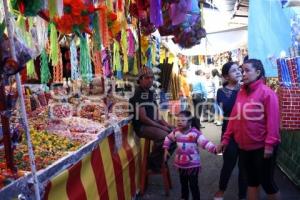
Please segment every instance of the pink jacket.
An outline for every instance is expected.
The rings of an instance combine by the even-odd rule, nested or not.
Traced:
[[[235,140],[238,144],[240,149],[247,150],[253,150],[261,148],[264,148],[266,153],[267,152],[271,153],[273,151],[273,147],[280,143],[279,124],[279,105],[277,95],[268,87],[263,83],[263,80],[258,80],[248,86],[248,90],[244,85],[239,92],[229,120],[229,123],[222,139],[222,144],[228,144],[231,136],[233,136]]]
[[[179,168],[183,168],[185,169],[199,167],[201,168],[199,146],[208,151],[212,153],[216,153],[216,147],[213,143],[206,139],[202,133],[196,129],[192,128],[185,132],[182,132],[178,129],[176,129],[166,136],[164,141],[163,148],[168,149],[173,141],[177,143],[177,147],[175,157],[174,165]]]

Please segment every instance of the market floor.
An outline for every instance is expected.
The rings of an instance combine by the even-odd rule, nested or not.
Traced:
[[[218,188],[218,183],[220,170],[222,163],[222,156],[213,155],[202,149],[201,153],[202,167],[202,171],[199,177],[199,181],[201,200],[212,200],[214,194]],[[165,199],[170,200],[180,200],[180,187],[179,178],[176,170],[172,164],[173,160],[172,159],[168,162],[171,170],[171,176],[173,187],[170,192],[170,196],[166,198],[164,191],[162,183],[162,176],[150,176],[147,191],[141,199],[144,200],[161,200]],[[293,183],[278,169],[277,169],[275,173],[275,179],[280,189],[282,200],[300,200],[300,189],[297,189]],[[236,167],[229,182],[227,191],[226,191],[224,200],[233,200],[238,199],[237,196],[238,190],[237,185],[237,181],[238,171]],[[215,143],[219,144],[220,132],[220,128],[212,124],[205,123],[203,131],[204,135]],[[262,190],[261,197],[263,200],[267,198],[265,194]]]

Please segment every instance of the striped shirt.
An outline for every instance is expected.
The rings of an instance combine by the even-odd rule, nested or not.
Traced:
[[[164,141],[163,148],[168,149],[173,141],[177,143],[177,147],[175,155],[174,165],[179,168],[183,168],[185,169],[190,168],[201,167],[200,157],[199,146],[204,149],[212,153],[216,153],[216,147],[213,143],[206,139],[202,133],[196,129],[192,128],[187,131],[183,133],[179,130],[177,129],[173,131],[169,134],[166,137]]]

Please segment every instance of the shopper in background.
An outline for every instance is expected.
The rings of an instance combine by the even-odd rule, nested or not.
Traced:
[[[227,128],[228,120],[230,116],[233,107],[235,103],[238,92],[240,87],[239,83],[242,79],[242,75],[241,68],[234,62],[229,62],[224,64],[222,68],[222,76],[224,80],[223,88],[218,89],[217,94],[217,103],[222,110],[224,118],[222,128],[222,137]],[[233,170],[238,160],[239,150],[238,145],[235,141],[233,137],[231,137],[227,147],[223,154],[223,164],[220,175],[219,184],[219,191],[215,195],[215,200],[222,200],[228,184],[230,178]],[[243,169],[242,169],[239,160],[238,164],[239,170],[238,181],[239,195],[238,193],[239,199],[246,199],[246,193],[247,187],[245,175]]]
[[[186,110],[187,110],[189,106],[188,101],[188,99],[190,95],[190,87],[187,81],[187,73],[186,68],[182,67],[184,68],[180,68],[179,80],[180,84],[180,92],[179,90],[180,103],[181,111]]]
[[[214,89],[214,112],[215,110],[214,117],[214,124],[218,125],[216,126],[221,126],[222,124],[222,118],[223,112],[222,114],[221,110],[216,101],[216,97],[218,89],[221,87],[221,75],[220,75],[218,70],[217,69],[213,69],[212,72],[212,78]]]
[[[215,100],[216,92],[213,80],[211,75],[212,74],[208,72],[206,73],[205,74],[205,82],[204,80],[205,89],[207,92],[207,98],[205,104],[204,102],[203,111],[203,118],[202,122],[213,122],[214,120],[214,104]]]
[[[249,200],[259,200],[259,186],[261,185],[264,190],[268,195],[268,199],[276,200],[279,199],[279,190],[274,180],[274,175],[278,143],[280,143],[279,126],[279,108],[278,99],[274,91],[271,90],[264,82],[265,71],[261,61],[256,59],[250,59],[245,61],[242,67],[243,69],[243,85],[238,94],[235,105],[234,105],[227,128],[222,139],[222,143],[218,147],[218,152],[221,149],[226,150],[230,142],[232,135],[240,148],[240,154],[239,156],[241,164],[245,171],[247,178],[248,189],[247,194]]]
[[[162,147],[164,139],[167,135],[171,132],[172,128],[168,123],[163,120],[160,120],[159,116],[158,107],[156,103],[156,99],[154,91],[150,90],[153,84],[154,75],[151,69],[147,67],[142,67],[139,73],[138,78],[138,86],[135,91],[134,95],[129,101],[130,105],[133,109],[133,127],[138,137],[145,138],[155,141],[152,150],[152,151],[148,159],[148,166],[152,171],[156,172],[160,171],[163,159],[163,151]]]
[[[194,115],[196,119],[196,127],[203,128],[205,127],[201,125],[200,117],[201,118],[203,107],[203,105],[207,97],[207,92],[204,84],[201,77],[203,74],[204,73],[200,70],[199,70],[195,72],[196,77],[194,81],[193,81],[191,85],[192,91],[192,98],[194,110]]]

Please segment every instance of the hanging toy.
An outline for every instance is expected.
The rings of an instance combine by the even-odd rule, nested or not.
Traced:
[[[85,35],[80,37],[80,71],[82,79],[87,83],[91,83],[90,82],[92,79],[92,70],[91,59],[87,39],[85,36]]]
[[[44,5],[44,0],[11,0],[10,3],[11,7],[15,10],[17,10],[23,15],[27,17],[33,16],[37,16],[39,11],[43,9]]]
[[[45,49],[43,49],[41,55],[40,59],[41,61],[41,82],[42,84],[46,84],[49,83],[49,82],[51,78],[51,74],[49,69],[48,62],[47,54]]]
[[[70,57],[71,65],[71,78],[72,80],[76,80],[78,79],[80,75],[79,74],[78,64],[77,51],[75,41],[73,40],[75,40],[74,38],[71,42],[70,49],[71,59]]]
[[[118,42],[116,41],[114,42],[113,51],[113,61],[114,63],[113,62],[114,71],[118,74],[116,75],[117,79],[122,79],[122,71],[120,57],[120,46]]]

